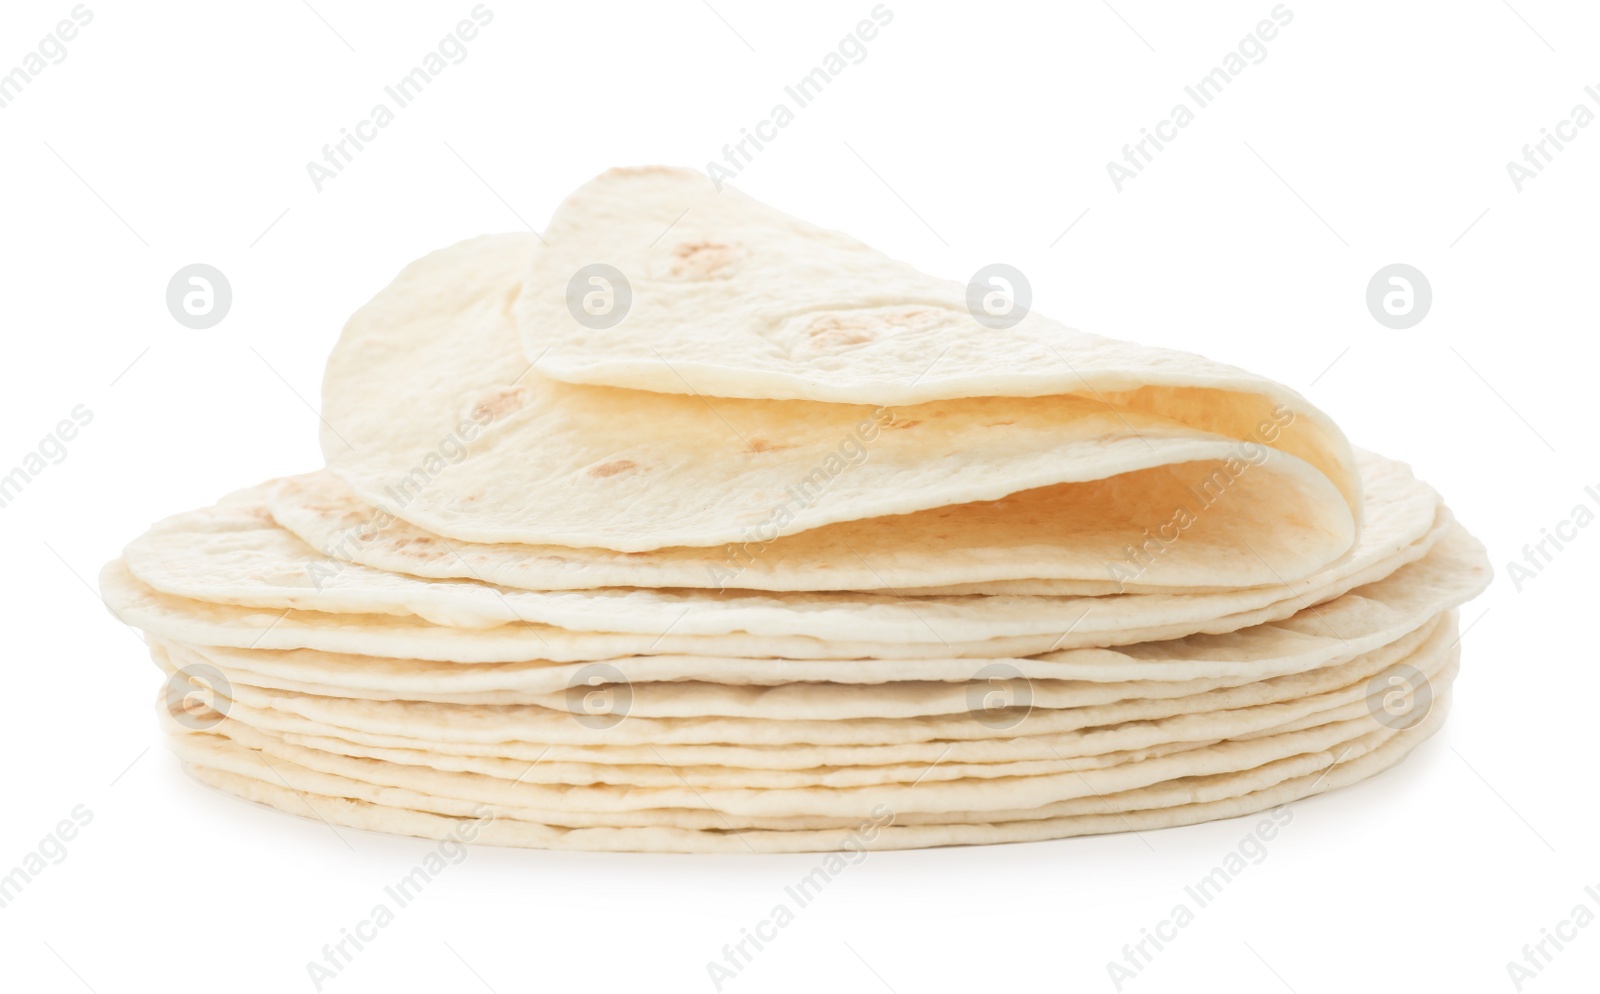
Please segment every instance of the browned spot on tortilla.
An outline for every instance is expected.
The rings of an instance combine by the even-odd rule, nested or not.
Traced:
[[[588,475],[600,478],[607,478],[634,468],[636,464],[629,460],[615,460],[593,466],[587,471]]]
[[[867,332],[866,324],[854,316],[824,315],[813,321],[807,332],[812,344],[820,350],[840,349],[869,342],[873,339]]]
[[[1011,425],[1015,423],[1014,420],[1004,420],[1000,421],[989,423],[990,428],[991,427]]]
[[[913,420],[897,421],[893,422],[885,426],[886,428],[896,430],[913,428],[921,424],[922,420]]]
[[[685,279],[707,279],[722,275],[721,271],[729,267],[735,259],[735,252],[732,246],[720,242],[703,241],[678,243],[671,251],[672,260],[670,271],[674,277]]]
[[[520,388],[512,387],[486,395],[474,406],[474,413],[481,410],[487,413],[491,419],[497,419],[523,406],[524,399]]]
[[[818,351],[838,350],[875,341],[900,332],[927,325],[927,317],[937,317],[941,313],[938,309],[922,305],[903,305],[905,306],[850,310],[818,314],[810,322],[806,330],[811,346]]]
[[[503,316],[511,316],[516,303],[520,297],[524,287],[519,283],[511,288],[505,296],[501,311]]]
[[[839,331],[831,331],[825,333],[813,334],[812,340],[814,345],[821,351],[837,351],[872,341],[867,336]]]
[[[777,451],[793,448],[795,446],[775,444],[764,439],[757,438],[750,442],[750,448],[752,452],[759,453]]]

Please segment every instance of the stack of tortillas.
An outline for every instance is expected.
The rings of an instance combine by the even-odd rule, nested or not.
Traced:
[[[612,170],[570,196],[545,233],[479,237],[418,260],[350,320],[328,364],[323,399],[325,470],[252,488],[154,526],[102,573],[104,596],[170,675],[158,709],[172,748],[201,782],[293,813],[371,830],[549,848],[734,852],[908,847],[1028,840],[1179,825],[1262,810],[1365,778],[1396,763],[1443,721],[1459,654],[1457,610],[1490,579],[1483,549],[1403,464],[1354,450],[1327,417],[1284,386],[1216,362],[1070,331],[982,288],[930,278],[843,235],[814,228],[682,169]]]

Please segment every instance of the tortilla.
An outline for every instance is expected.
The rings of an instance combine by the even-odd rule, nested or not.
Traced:
[[[1340,482],[1342,436],[1330,420],[1282,385],[1202,357],[1084,334],[1032,312],[1002,331],[976,320],[966,285],[927,276],[838,232],[827,231],[767,207],[733,189],[720,189],[695,170],[650,167],[609,170],[570,195],[557,209],[536,250],[527,251],[528,275],[514,307],[527,361],[538,360],[544,375],[569,382],[725,398],[804,399],[842,404],[908,405],[975,397],[1031,398],[1087,392],[1116,405],[1158,410],[1214,432],[1245,411],[1261,412],[1280,405],[1305,414],[1282,444]],[[568,301],[574,274],[597,262],[619,269],[631,288],[631,305],[619,324],[600,331],[576,319]]]
[[[1048,710],[1121,705],[1147,709],[1213,710],[1295,698],[1371,676],[1387,656],[1408,654],[1440,624],[1439,616],[1392,642],[1325,667],[1276,676],[1254,675],[1242,670],[1228,677],[1181,681],[1086,682],[1041,676],[1025,677],[1021,670],[968,665],[967,679],[944,681],[912,679],[866,685],[817,681],[760,685],[731,685],[701,680],[646,681],[629,678],[621,665],[609,664],[574,673],[567,681],[543,693],[490,690],[459,694],[387,683],[374,689],[346,687],[338,669],[329,667],[319,674],[324,682],[286,680],[248,668],[258,655],[228,656],[229,651],[169,644],[160,647],[180,665],[211,664],[232,683],[267,691],[283,690],[311,696],[373,701],[528,707],[561,713],[569,708],[573,686],[589,691],[625,693],[629,717],[730,717],[775,720],[805,719],[900,718],[962,713],[1016,681],[1031,708]],[[480,668],[456,666],[470,677]]]
[[[1264,811],[1363,780],[1399,762],[1439,727],[1448,712],[1449,696],[1445,694],[1420,724],[1393,734],[1371,733],[1377,743],[1356,755],[1348,746],[1309,762],[1297,758],[1290,763],[1322,766],[1320,770],[1280,779],[1277,770],[1262,769],[1166,785],[1155,791],[1168,805],[1117,810],[1118,797],[1097,798],[1105,811],[1018,822],[895,826],[893,811],[885,807],[851,828],[787,832],[676,829],[671,827],[566,829],[498,817],[488,807],[479,807],[473,818],[452,817],[282,785],[277,778],[298,784],[337,783],[285,762],[274,763],[270,781],[260,776],[264,765],[236,746],[230,762],[186,763],[195,778],[240,797],[305,817],[361,829],[437,839],[451,838],[494,845],[571,850],[662,852],[791,852],[890,849],[1032,841],[1109,832],[1146,831]],[[235,772],[248,762],[256,769],[250,772]]]
[[[311,648],[329,652],[480,663],[510,662],[538,658],[555,662],[598,661],[629,655],[673,654],[796,659],[910,659],[947,657],[1008,658],[1048,653],[1065,648],[1110,646],[1175,639],[1199,632],[1219,633],[1284,619],[1356,587],[1373,574],[1385,576],[1434,604],[1430,614],[1455,606],[1479,592],[1491,576],[1483,547],[1457,524],[1445,523],[1424,557],[1390,573],[1388,564],[1353,564],[1354,572],[1329,582],[1310,597],[1283,590],[1276,602],[1216,617],[1202,597],[1199,604],[1166,594],[1078,600],[1078,604],[1039,604],[1060,626],[1060,632],[969,640],[943,637],[928,598],[909,605],[894,600],[870,604],[868,614],[904,615],[907,630],[917,623],[928,634],[924,640],[877,641],[836,636],[819,624],[812,635],[678,634],[669,616],[655,634],[574,631],[545,624],[519,622],[486,629],[462,629],[430,624],[412,616],[333,614],[291,608],[277,612],[202,602],[160,593],[137,581],[119,559],[102,570],[101,585],[107,604],[124,621],[166,639],[194,644],[273,649]],[[694,592],[678,592],[681,618],[697,607],[706,615],[739,608],[739,602],[693,601]],[[809,613],[783,602],[766,615],[776,622],[806,620]],[[845,601],[836,601],[833,626],[861,616]],[[640,599],[672,593],[638,591]],[[1307,624],[1320,623],[1316,611],[1310,609]],[[1329,628],[1335,638],[1351,637]],[[853,596],[814,594],[810,598]]]
[[[1112,539],[1132,522],[1110,526],[1085,513],[1094,494],[1109,496],[1121,489],[1108,480],[1015,493],[996,502],[954,505],[906,514],[857,520],[716,549],[679,547],[623,554],[606,549],[461,542],[440,537],[363,502],[333,474],[326,471],[273,482],[265,491],[273,520],[328,557],[395,573],[439,579],[471,579],[506,587],[548,591],[618,586],[775,590],[890,590],[908,596],[930,593],[1082,595],[1215,592],[1252,585],[1227,582],[1207,565],[1217,556],[1245,555],[1266,570],[1253,535],[1242,535],[1250,545],[1225,548],[1220,519],[1200,513],[1187,528],[1178,508],[1198,507],[1198,501],[1171,500],[1171,516],[1137,542],[1135,554]],[[1420,537],[1434,521],[1439,497],[1402,464],[1359,450],[1356,455],[1366,501],[1362,533],[1346,558],[1356,558],[1383,544],[1396,551]],[[1116,478],[1130,484],[1166,469],[1142,471]],[[1248,575],[1249,566],[1235,563],[1225,571],[1236,579]],[[1261,582],[1272,587],[1289,581],[1275,572]],[[1127,511],[1108,507],[1097,512],[1102,519]],[[1070,515],[1053,506],[1056,499],[1075,510]]]
[[[1304,696],[1290,699],[1266,690],[1254,704],[1242,693],[1153,702],[1132,701],[1075,708],[1034,708],[1006,722],[985,721],[990,715],[976,710],[899,718],[783,719],[704,716],[656,719],[629,715],[614,723],[584,723],[575,710],[516,706],[472,706],[403,701],[385,702],[326,697],[233,684],[219,692],[228,702],[227,713],[246,724],[269,724],[269,712],[303,718],[322,730],[352,732],[497,747],[511,742],[540,747],[550,745],[660,746],[733,744],[744,746],[864,746],[934,743],[947,747],[966,742],[996,743],[1022,737],[1047,737],[1059,757],[1125,750],[1180,741],[1206,741],[1247,736],[1366,698],[1371,675],[1346,685],[1328,688],[1306,680]],[[1452,627],[1436,627],[1424,640],[1399,643],[1374,661],[1373,672],[1404,664],[1426,675],[1439,671],[1455,644]]]
[[[1287,581],[1308,574],[1346,551],[1354,539],[1361,487],[1348,444],[1296,397],[1215,392],[1113,407],[1092,394],[948,400],[895,408],[802,401],[750,401],[579,386],[545,379],[521,353],[510,312],[536,241],[526,234],[477,238],[416,261],[349,321],[328,363],[323,392],[323,450],[330,466],[367,503],[442,536],[460,540],[606,548],[626,552],[762,540],[841,522],[996,499],[1021,491],[1206,460],[1227,462],[1226,490],[1260,487],[1264,504],[1295,511],[1249,522],[1257,549],[1275,550],[1271,562]],[[1125,541],[1132,544],[1171,520],[1175,508],[1130,492]],[[1259,584],[1260,567],[1244,556],[1217,561],[1218,573],[1244,565]],[[1207,512],[1219,519],[1237,512],[1223,499]],[[1204,476],[1183,476],[1182,485],[1204,487]]]

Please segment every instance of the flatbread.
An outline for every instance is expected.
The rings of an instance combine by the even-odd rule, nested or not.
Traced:
[[[1030,820],[1080,812],[1096,807],[1094,800],[1169,782],[1259,769],[1284,759],[1340,752],[1368,734],[1380,741],[1395,732],[1365,716],[1250,741],[1228,742],[1135,763],[1040,776],[872,785],[861,788],[820,787],[785,790],[692,788],[682,783],[666,788],[550,786],[464,773],[452,773],[337,755],[292,745],[229,721],[216,730],[237,744],[256,750],[273,766],[282,761],[386,792],[392,802],[445,814],[469,814],[479,804],[520,820],[573,828],[668,825],[678,827],[786,830],[848,825],[867,818],[880,805],[894,811],[900,824]],[[613,808],[609,802],[621,796],[683,803],[679,806]],[[194,734],[171,741],[178,754],[204,736]],[[982,808],[962,807],[961,798],[980,798]]]
[[[1199,769],[1201,754],[1221,740],[1165,744],[1047,761],[977,764],[937,760],[930,764],[834,767],[779,771],[730,767],[669,765],[658,758],[654,764],[589,764],[537,759],[533,761],[442,753],[422,747],[400,748],[362,747],[338,738],[277,731],[248,724],[243,719],[257,714],[251,710],[218,722],[214,730],[256,748],[330,772],[357,768],[327,766],[350,756],[449,773],[468,773],[515,783],[583,785],[608,784],[631,787],[783,789],[814,787],[831,789],[958,780],[1007,779],[1066,774],[1167,759],[1166,767],[1187,761],[1185,777]],[[1340,694],[1343,703],[1235,739],[1242,742],[1278,738],[1306,729],[1317,729],[1325,736],[1330,726],[1342,724],[1364,734],[1371,729],[1374,687],[1387,688],[1387,683],[1370,677],[1362,681],[1360,694]],[[1432,683],[1429,699],[1443,693],[1453,675],[1457,654],[1452,643],[1433,663],[1416,656],[1379,672],[1405,673],[1410,680],[1420,675]],[[403,787],[408,781],[383,778],[392,774],[352,774],[361,778]],[[581,793],[567,807],[583,810]],[[185,730],[169,720],[165,723],[174,733]],[[291,746],[311,750],[306,756],[291,750]]]
[[[1139,718],[1161,713],[1223,709],[1276,700],[1288,700],[1362,679],[1384,667],[1383,658],[1412,652],[1439,624],[1439,616],[1389,644],[1324,667],[1286,675],[1254,677],[1243,672],[1230,677],[1171,682],[1144,680],[1093,682],[1022,676],[1020,669],[973,667],[962,681],[906,680],[868,685],[809,682],[754,686],[690,680],[644,681],[628,679],[621,668],[613,665],[579,675],[543,694],[495,691],[461,694],[387,687],[375,689],[345,687],[337,670],[326,670],[323,683],[284,680],[239,666],[222,652],[178,645],[162,646],[179,667],[199,663],[215,665],[230,682],[266,691],[283,690],[312,696],[395,702],[408,701],[462,706],[524,706],[559,712],[569,709],[573,690],[624,693],[628,717],[730,717],[778,720],[807,719],[898,718],[965,713],[997,694],[1026,695],[1022,706],[1049,710],[1120,705],[1133,721],[1129,708],[1142,709]],[[478,667],[454,667],[471,675]]]
[[[1198,593],[1246,587],[1250,564],[1233,563],[1214,573],[1213,564],[1243,556],[1268,573],[1260,584],[1278,586],[1290,578],[1268,569],[1274,550],[1258,548],[1255,534],[1233,535],[1220,518],[1202,514],[1188,528],[1157,528],[1133,543],[1117,541],[1136,522],[1126,517],[1127,504],[1089,511],[1096,502],[1167,469],[1141,471],[1108,480],[1021,492],[990,503],[952,505],[918,512],[839,523],[789,535],[714,549],[677,547],[623,554],[606,549],[461,542],[437,536],[360,500],[337,476],[327,471],[276,481],[266,489],[266,504],[275,521],[330,558],[396,573],[438,579],[475,579],[500,586],[547,591],[617,586],[773,590],[889,590],[909,596],[925,593],[1100,595],[1115,593]],[[1439,497],[1401,463],[1356,451],[1366,502],[1362,534],[1346,559],[1362,556],[1383,545],[1395,552],[1419,538],[1434,521]],[[1167,510],[1199,505],[1197,500],[1174,498]],[[1261,519],[1274,512],[1261,511],[1240,516]]]
[[[1382,731],[1370,734],[1376,745],[1357,755],[1348,747],[1319,758],[1321,771],[1280,779],[1277,770],[1260,770],[1162,785],[1154,791],[1167,805],[1117,810],[1118,798],[1100,798],[1106,811],[1018,822],[896,826],[891,809],[875,810],[872,820],[849,828],[790,832],[631,828],[565,829],[497,817],[485,806],[470,820],[344,797],[348,787],[331,794],[282,784],[309,784],[316,774],[280,761],[263,779],[266,766],[243,749],[207,762],[190,760],[185,765],[196,779],[237,796],[304,817],[366,830],[436,839],[469,839],[483,844],[569,850],[665,852],[824,852],[844,849],[873,850],[1032,841],[1108,832],[1147,831],[1264,811],[1365,779],[1399,762],[1443,723],[1450,700],[1446,693],[1419,724],[1386,737]],[[1298,756],[1289,763],[1305,764]]]
[[[759,399],[805,399],[846,404],[905,405],[972,397],[1034,398],[1052,394],[1091,393],[1120,406],[1161,411],[1213,432],[1234,418],[1245,424],[1278,404],[1305,414],[1281,444],[1339,481],[1343,438],[1329,419],[1279,383],[1201,357],[1088,335],[1030,312],[1012,327],[998,329],[974,319],[967,285],[927,276],[846,236],[787,216],[693,170],[648,167],[609,170],[570,195],[557,209],[537,248],[528,252],[527,279],[514,307],[526,357],[554,379],[656,392]],[[619,269],[631,288],[631,303],[620,324],[600,331],[576,319],[569,302],[573,276],[596,262]]]
[[[219,692],[228,702],[227,714],[243,723],[271,728],[268,712],[296,716],[313,724],[295,730],[341,736],[351,732],[500,748],[503,744],[622,746],[718,745],[810,747],[832,745],[856,747],[916,743],[994,743],[1016,738],[1048,738],[1052,754],[1062,758],[1179,742],[1240,738],[1367,698],[1370,676],[1342,686],[1327,688],[1305,680],[1306,696],[1287,699],[1268,690],[1253,704],[1246,693],[1151,702],[1132,701],[1065,709],[1035,708],[998,727],[974,712],[901,718],[795,719],[780,720],[734,717],[647,718],[630,715],[611,725],[576,721],[575,712],[524,706],[465,706],[418,702],[381,702],[325,697],[235,684]],[[1451,626],[1435,628],[1410,654],[1396,650],[1380,655],[1378,670],[1404,665],[1428,675],[1442,669],[1456,643]]]
[[[483,630],[464,630],[430,624],[410,616],[328,614],[292,608],[277,612],[196,601],[158,592],[135,579],[120,559],[103,569],[100,584],[108,605],[123,621],[166,639],[193,644],[275,649],[307,648],[353,654],[492,663],[542,658],[553,662],[596,661],[631,655],[674,654],[802,659],[906,659],[951,657],[1004,658],[1035,655],[1067,648],[1130,644],[1179,638],[1199,632],[1219,633],[1284,619],[1384,574],[1438,602],[1430,614],[1452,607],[1480,591],[1491,575],[1483,547],[1460,527],[1446,521],[1424,557],[1390,573],[1391,564],[1372,563],[1324,586],[1311,596],[1293,594],[1253,609],[1216,617],[1199,594],[1199,605],[1175,595],[1130,595],[1118,598],[1082,598],[1075,604],[1040,604],[1060,625],[1061,633],[968,640],[943,638],[926,597],[912,606],[896,601],[871,604],[872,613],[906,616],[930,635],[924,640],[873,641],[833,635],[850,611],[848,598],[870,595],[796,595],[800,600],[833,598],[835,620],[807,635],[678,634],[670,617],[655,635],[575,631],[545,624],[520,622]],[[683,619],[697,606],[710,616],[741,602],[696,602],[696,592],[677,592]],[[769,617],[778,622],[808,617],[787,602],[774,605]],[[628,591],[642,601],[672,592]]]
[[[822,767],[803,769],[753,769],[716,765],[689,766],[637,763],[606,763],[515,760],[492,756],[432,751],[423,748],[371,746],[334,737],[290,732],[272,732],[286,742],[339,755],[376,759],[401,765],[480,774],[531,783],[665,787],[678,786],[736,788],[858,787],[876,784],[1038,775],[1109,767],[1209,746],[1213,742],[1175,743],[1074,758],[997,763],[929,763]]]
[[[239,494],[222,504],[168,518],[130,544],[123,554],[130,573],[159,592],[208,602],[271,609],[291,608],[332,614],[413,616],[454,629],[481,629],[519,622],[540,623],[574,631],[621,632],[656,636],[668,630],[685,635],[794,635],[881,642],[942,640],[966,642],[1025,635],[1057,635],[1080,615],[1089,599],[1040,596],[930,596],[909,600],[893,592],[772,592],[615,588],[549,592],[497,587],[469,580],[427,580],[344,563],[323,556],[275,523],[261,503]],[[1187,617],[1213,613],[1212,604],[1227,609],[1282,600],[1282,588],[1260,587],[1240,592],[1107,602],[1111,612],[1131,616],[1133,605],[1185,605]],[[1090,631],[1113,622],[1096,620]]]
[[[548,544],[638,552],[676,546],[717,546],[796,533],[829,524],[1000,498],[1017,492],[1203,460],[1233,461],[1232,484],[1274,490],[1293,512],[1249,521],[1254,545],[1283,551],[1271,561],[1287,581],[1312,572],[1350,548],[1361,503],[1359,478],[1347,442],[1295,398],[1213,391],[1115,407],[1091,393],[1029,398],[978,397],[895,408],[796,401],[731,400],[571,385],[542,377],[522,354],[510,312],[537,241],[525,234],[477,238],[418,260],[351,319],[328,362],[323,394],[323,450],[330,466],[366,502],[440,535],[467,541]],[[1130,494],[1128,542],[1170,521],[1175,508]],[[1213,568],[1247,567],[1259,582],[1259,564],[1231,556]],[[1236,513],[1224,499],[1207,512],[1219,519]],[[1295,536],[1318,552],[1298,558]]]

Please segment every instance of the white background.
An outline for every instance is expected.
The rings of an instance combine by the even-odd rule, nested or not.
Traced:
[[[1271,1],[929,4],[890,0],[895,20],[736,180],[748,193],[951,278],[1003,261],[1030,275],[1037,309],[1094,332],[1202,352],[1265,373],[1309,394],[1361,444],[1413,463],[1492,550],[1496,585],[1472,606],[1454,715],[1441,735],[1378,780],[1296,805],[1293,824],[1125,990],[1142,991],[1514,990],[1505,967],[1600,885],[1594,778],[1598,526],[1586,530],[1518,593],[1505,567],[1600,486],[1595,430],[1598,125],[1589,127],[1518,193],[1504,167],[1600,84],[1600,11],[1578,2],[1290,3],[1294,22],[1120,194],[1105,170],[1271,11]],[[0,473],[17,464],[78,403],[95,415],[67,452],[0,513],[7,651],[0,874],[20,863],[77,804],[94,820],[0,916],[0,985],[15,991],[312,990],[304,966],[370,910],[431,844],[339,830],[255,808],[191,783],[155,740],[156,670],[89,588],[100,565],[151,521],[268,477],[315,467],[320,366],[345,317],[414,256],[476,233],[541,225],[561,196],[607,166],[655,162],[703,166],[759,119],[871,10],[870,0],[773,5],[741,0],[526,5],[490,0],[494,23],[320,194],[305,171],[474,5],[339,1],[117,5],[90,1],[95,20],[0,116],[5,360],[0,402]],[[990,848],[875,854],[841,876],[725,990],[778,991],[1114,990],[1106,969],[1244,837],[1252,818],[1159,832]],[[591,855],[484,849],[450,869],[325,990],[713,990],[704,965],[763,917],[818,858]],[[209,332],[181,328],[164,308],[167,279],[192,261],[216,265],[232,280],[233,311]],[[1412,330],[1382,328],[1364,307],[1367,280],[1392,261],[1418,266],[1432,282],[1433,311]],[[21,62],[73,5],[56,0],[0,8],[0,73]],[[1600,925],[1589,925],[1526,990],[1589,990],[1600,971]]]

